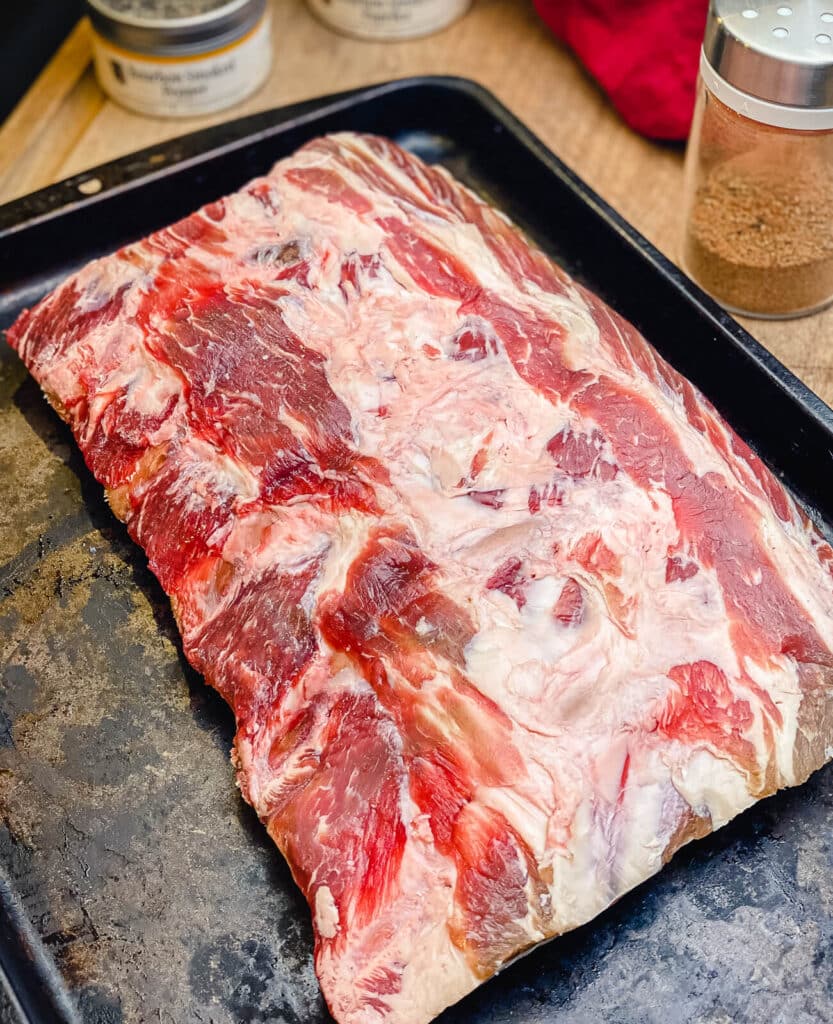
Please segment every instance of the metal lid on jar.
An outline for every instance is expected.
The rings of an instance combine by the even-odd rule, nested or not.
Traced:
[[[184,56],[229,44],[249,32],[262,18],[266,9],[266,0],[86,0],[93,27],[109,41],[131,51],[150,54],[172,54]]]
[[[811,129],[833,128],[833,0],[711,0],[703,48],[701,70],[708,86],[728,105],[757,120],[781,127]]]

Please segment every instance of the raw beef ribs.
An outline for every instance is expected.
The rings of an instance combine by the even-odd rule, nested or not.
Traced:
[[[244,189],[82,270],[17,321],[9,339],[70,425],[88,462],[171,598],[188,658],[233,706],[238,726],[234,756],[239,784],[287,859],[313,910],[318,977],[333,1013],[342,1024],[423,1024],[522,950],[587,921],[659,868],[679,848],[780,787],[800,783],[832,753],[833,553],[762,463],[697,391],[666,364],[631,326],[532,247],[508,221],[450,177],[381,138],[342,134],[313,141]]]

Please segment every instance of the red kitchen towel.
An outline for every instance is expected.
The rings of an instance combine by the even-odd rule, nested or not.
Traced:
[[[534,0],[539,13],[555,33],[571,47],[605,91],[628,124],[638,132],[651,138],[672,140],[685,138],[689,130],[693,111],[700,49],[704,33],[708,0]]]

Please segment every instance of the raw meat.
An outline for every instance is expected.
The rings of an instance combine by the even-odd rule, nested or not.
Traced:
[[[507,220],[452,179],[383,139],[343,134],[313,141],[241,191],[82,270],[16,323],[9,338],[73,430],[89,465],[172,599],[188,658],[233,706],[238,726],[234,755],[240,787],[285,855],[313,911],[318,975],[332,1012],[342,1024],[422,1024],[533,944],[584,923],[659,868],[682,844],[721,825],[760,797],[803,780],[832,754],[833,553],[767,469],[696,390],[661,360],[637,331],[533,248]]]

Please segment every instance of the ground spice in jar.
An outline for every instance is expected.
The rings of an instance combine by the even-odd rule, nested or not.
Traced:
[[[170,19],[196,17],[228,5],[229,0],[106,0],[106,7],[114,13],[138,18],[153,19]]]
[[[687,269],[703,288],[728,307],[741,311],[775,316],[813,310],[833,297],[833,166],[820,159],[803,161],[800,165],[777,165],[769,152],[763,160],[760,150],[751,150],[713,166],[696,187],[689,218],[684,257]]]
[[[833,16],[821,3],[783,4],[769,0],[710,0],[700,65],[697,102],[686,156],[685,229],[682,257],[685,269],[704,289],[731,311],[754,316],[784,318],[817,311],[833,300],[833,49],[828,28]]]

